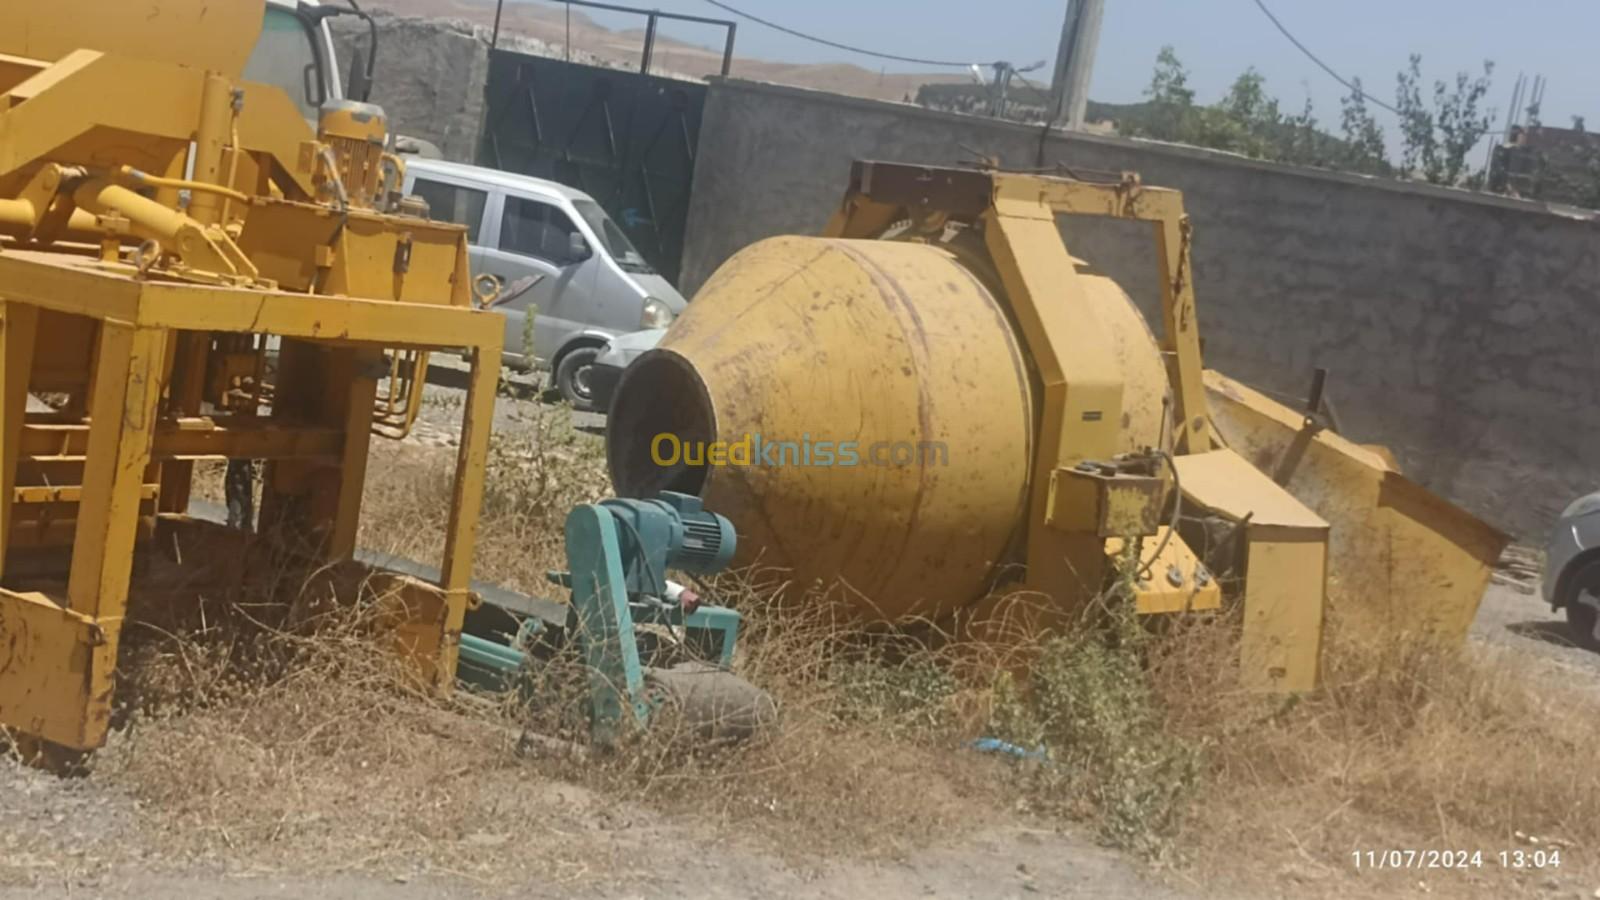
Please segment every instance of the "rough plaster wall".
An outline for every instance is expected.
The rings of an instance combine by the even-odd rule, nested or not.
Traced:
[[[487,40],[465,21],[428,20],[380,15],[378,53],[371,101],[384,107],[394,133],[421,138],[438,146],[446,160],[474,162],[487,73]],[[350,61],[359,54],[364,60],[369,38],[365,24],[346,16],[331,20],[343,80],[348,81]]]
[[[1297,170],[1207,152],[1117,139],[1052,135],[1044,144],[1043,160],[1088,169],[1141,171],[1146,183],[1181,188],[1196,228],[1195,275],[1207,363],[1284,398],[1303,397],[1315,365],[1331,369],[1330,389],[1347,435],[1394,448],[1408,473],[1507,530],[1528,537],[1542,535],[1565,502],[1600,485],[1600,225],[1533,205],[1392,182]],[[966,156],[962,144],[1017,166],[1033,166],[1040,157],[1039,129],[785,88],[726,82],[713,86],[705,112],[684,264],[684,288],[691,291],[736,249],[770,234],[818,231],[842,195],[852,159],[867,158],[949,165]],[[1073,252],[1122,281],[1149,315],[1155,311],[1154,246],[1131,223],[1069,221],[1063,226]]]

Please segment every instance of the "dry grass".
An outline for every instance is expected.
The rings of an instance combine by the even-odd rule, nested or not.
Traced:
[[[736,598],[748,616],[739,669],[771,692],[783,709],[779,726],[763,739],[734,749],[695,746],[662,728],[612,753],[523,752],[518,740],[524,726],[561,738],[581,735],[583,685],[560,659],[534,673],[550,686],[533,709],[510,698],[436,697],[414,688],[404,669],[374,644],[363,610],[343,610],[312,633],[280,631],[239,610],[213,610],[205,627],[133,624],[123,670],[130,725],[96,759],[94,777],[144,802],[158,854],[175,861],[240,860],[271,870],[432,870],[498,883],[536,875],[617,877],[648,865],[650,849],[608,836],[605,852],[594,848],[596,834],[624,821],[645,825],[634,842],[647,845],[655,817],[691,819],[800,863],[828,853],[888,855],[991,821],[1001,799],[991,761],[957,750],[945,714],[958,706],[952,681],[927,653],[885,662],[881,651],[845,640],[834,623],[773,602],[731,576],[718,587],[719,596]],[[548,596],[545,571],[564,567],[561,526],[571,506],[607,494],[598,438],[574,431],[564,412],[543,410],[524,428],[499,435],[492,449],[476,571],[481,578]],[[377,443],[373,453],[360,542],[370,548],[435,563],[442,540],[454,449]]]
[[[394,846],[397,826],[449,834],[454,824],[425,818],[401,824],[393,812],[407,806],[409,813],[450,807],[441,801],[461,767],[494,764],[483,729],[448,727],[448,710],[415,690],[354,621],[330,624],[311,637],[265,632],[226,641],[244,643],[272,663],[241,675],[230,670],[221,635],[182,635],[149,644],[131,677],[167,688],[159,695],[146,691],[142,711],[124,737],[98,758],[96,776],[134,786],[136,795],[161,811],[170,834],[183,837],[176,849],[198,854],[241,847],[271,852],[279,847],[302,853],[337,835],[348,835],[329,849],[336,854]]]
[[[751,589],[754,573],[742,571],[720,578],[710,590],[719,601],[738,607],[745,618],[736,668],[741,676],[772,694],[780,717],[764,735],[747,744],[724,747],[698,745],[667,729],[654,729],[617,754],[584,760],[552,758],[547,774],[612,794],[637,797],[659,809],[690,814],[733,835],[758,835],[769,849],[797,864],[815,860],[819,855],[890,856],[993,822],[1004,801],[1004,789],[992,763],[959,747],[961,692],[939,653],[853,639],[821,612],[825,606],[780,603],[774,594]]]
[[[513,735],[524,723],[554,734],[580,720],[581,693],[558,662],[538,674],[550,687],[536,708],[435,698],[413,691],[355,627],[334,627],[313,641],[268,634],[282,665],[250,678],[220,681],[207,661],[238,657],[174,639],[147,676],[159,697],[102,759],[98,773],[148,801],[171,844],[188,855],[239,854],[273,865],[380,868],[418,864],[491,879],[530,869],[576,875],[584,863],[613,875],[635,865],[613,840],[610,861],[599,861],[585,834],[608,817],[693,816],[799,860],[826,853],[893,854],[1018,814],[1088,822],[1107,840],[1169,861],[1180,875],[1214,885],[1326,880],[1333,894],[1349,886],[1351,850],[1406,848],[1514,849],[1530,834],[1570,846],[1569,865],[1593,876],[1593,849],[1600,846],[1600,772],[1589,764],[1600,741],[1600,703],[1517,650],[1365,641],[1331,629],[1321,692],[1289,702],[1238,690],[1232,632],[1224,622],[1195,621],[1154,636],[1098,626],[1038,648],[1026,689],[996,659],[970,649],[866,638],[828,619],[829,603],[782,603],[749,585],[772,580],[743,573],[719,579],[715,593],[747,616],[738,669],[776,697],[782,721],[766,738],[738,748],[707,749],[658,733],[611,754],[518,756]],[[549,593],[543,572],[562,567],[561,523],[571,506],[607,493],[598,438],[574,432],[563,413],[539,410],[526,428],[500,435],[493,448],[477,568],[480,577],[532,593]],[[379,443],[373,453],[362,545],[436,562],[454,450]],[[1052,762],[1020,762],[973,753],[967,743],[985,734],[1049,748]],[[1492,894],[1520,882],[1490,866],[1467,879],[1442,879],[1447,894],[1476,887]],[[1363,890],[1416,884],[1416,873],[1399,873],[1395,882],[1362,878]],[[542,828],[534,858],[520,835],[510,847],[500,835]]]
[[[1152,671],[1172,735],[1204,745],[1208,770],[1181,840],[1195,865],[1212,877],[1225,877],[1239,870],[1239,847],[1251,848],[1249,874],[1294,870],[1320,878],[1352,871],[1352,852],[1395,848],[1483,850],[1486,869],[1473,877],[1496,880],[1497,852],[1541,845],[1566,847],[1563,875],[1594,880],[1598,871],[1593,850],[1600,846],[1600,771],[1591,765],[1600,736],[1600,705],[1592,686],[1518,649],[1478,643],[1450,649],[1407,638],[1379,639],[1346,632],[1331,622],[1320,691],[1297,700],[1268,699],[1241,691],[1225,665],[1235,650],[1230,631],[1213,625],[1193,628],[1165,645]],[[1381,873],[1380,877],[1416,882],[1419,872]],[[1552,872],[1525,873],[1541,881]],[[1452,874],[1444,883],[1467,884]]]
[[[155,857],[171,861],[228,860],[279,871],[357,870],[451,873],[484,883],[533,878],[555,884],[591,872],[616,878],[638,865],[593,835],[626,813],[626,804],[593,802],[585,791],[544,780],[516,750],[521,726],[506,707],[461,693],[444,699],[419,688],[408,671],[372,637],[372,607],[339,610],[313,629],[280,630],[278,618],[243,601],[207,603],[207,621],[130,623],[119,672],[126,727],[96,756],[93,778],[136,798],[150,814],[145,831]],[[548,411],[493,449],[478,573],[523,589],[545,591],[544,570],[561,567],[561,521],[568,507],[604,493],[596,439],[573,431],[564,412]],[[437,564],[442,547],[455,449],[377,441],[370,462],[361,540],[369,548]],[[221,465],[198,471],[196,497],[221,502]]]
[[[611,495],[602,438],[575,430],[568,409],[534,404],[518,426],[497,431],[492,438],[475,561],[474,577],[530,594],[546,595],[555,589],[544,580],[546,571],[565,569],[563,529],[566,516],[573,506]],[[456,449],[375,440],[369,463],[359,543],[363,547],[437,565],[442,555]]]

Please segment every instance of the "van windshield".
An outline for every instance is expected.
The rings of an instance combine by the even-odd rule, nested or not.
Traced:
[[[604,245],[606,250],[624,271],[640,273],[654,273],[653,269],[620,228],[597,203],[586,199],[573,199],[573,205]]]

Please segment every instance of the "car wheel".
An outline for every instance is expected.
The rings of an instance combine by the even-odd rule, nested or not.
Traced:
[[[1596,633],[1596,628],[1600,621],[1600,560],[1591,560],[1574,574],[1565,603],[1566,616],[1572,639],[1580,646],[1592,649],[1600,649],[1600,637]]]
[[[592,411],[594,394],[589,375],[592,366],[600,351],[598,347],[579,347],[567,353],[562,359],[556,371],[556,385],[563,397],[576,409],[582,411]]]

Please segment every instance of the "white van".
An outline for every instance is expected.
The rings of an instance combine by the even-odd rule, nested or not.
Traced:
[[[498,283],[500,294],[491,307],[506,316],[505,363],[515,368],[549,368],[560,391],[577,409],[594,408],[589,366],[610,338],[621,333],[668,326],[687,302],[666,279],[654,271],[600,206],[585,193],[551,181],[470,165],[411,158],[406,164],[405,192],[427,200],[432,218],[467,226],[473,279],[488,274]],[[528,323],[528,311],[535,310],[534,322]]]

